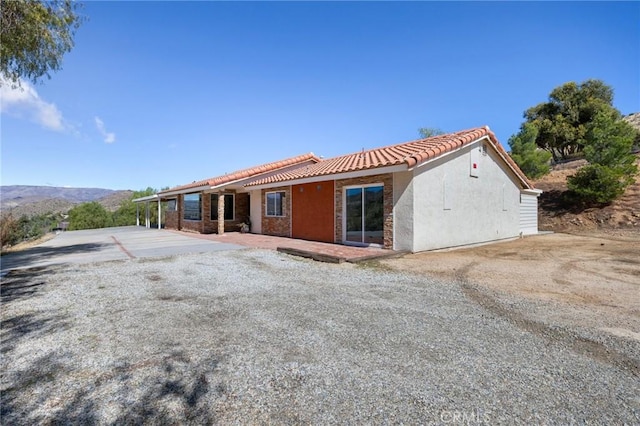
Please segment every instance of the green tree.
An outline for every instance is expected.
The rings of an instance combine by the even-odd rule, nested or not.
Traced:
[[[427,138],[439,135],[445,134],[445,132],[438,128],[432,127],[423,127],[418,129],[418,132],[421,138]]]
[[[510,155],[523,172],[531,179],[536,179],[550,172],[550,167],[549,162],[552,156],[549,152],[539,148],[536,143],[536,139],[538,135],[538,129],[531,123],[524,123],[521,128],[520,132],[510,138],[508,142],[511,149]]]
[[[55,227],[62,218],[61,214],[57,213],[46,213],[29,217],[24,215],[18,219],[14,219],[11,213],[0,217],[0,222],[2,246],[11,246],[25,240],[36,239],[51,231]]]
[[[576,174],[568,178],[568,188],[585,202],[607,204],[622,195],[627,187],[633,183],[638,170],[635,164],[635,157],[632,153],[632,148],[636,135],[635,129],[621,118],[620,114],[615,110],[603,110],[598,113],[586,131],[585,138],[584,154],[589,164],[580,169]]]
[[[80,204],[69,211],[69,230],[95,229],[112,226],[112,217],[100,203],[94,201]]]
[[[153,188],[149,187],[143,190],[136,191],[127,199],[123,201],[118,209],[113,214],[113,222],[115,226],[127,226],[136,224],[136,217],[137,207],[133,200],[134,199],[156,194],[158,191]],[[157,209],[150,209],[150,218],[152,223],[157,223]],[[144,217],[144,210],[145,204],[140,204],[141,212],[141,216]]]
[[[528,109],[524,114],[527,123],[532,123],[539,130],[535,141],[539,147],[549,151],[555,160],[566,159],[581,152],[585,144],[586,135],[595,117],[599,112],[615,110],[612,105],[613,99],[613,89],[600,80],[590,79],[580,84],[570,82],[556,88],[550,93],[548,102],[542,103]]]
[[[73,37],[82,20],[78,13],[78,4],[70,0],[52,0],[48,1],[26,0],[0,0],[1,13],[0,24],[0,71],[13,85],[19,85],[21,77],[35,82],[44,75],[50,78],[50,72],[60,70],[64,53],[70,51],[74,45]]]

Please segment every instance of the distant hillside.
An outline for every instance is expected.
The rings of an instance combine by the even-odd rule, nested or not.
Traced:
[[[127,190],[120,190],[101,198],[97,200],[107,211],[116,211],[124,200],[129,199],[133,195],[133,191]]]
[[[640,112],[636,112],[628,115],[623,118],[626,121],[634,127],[639,130],[640,130]]]
[[[11,211],[15,217],[25,215],[30,216],[52,212],[57,213],[65,213],[75,205],[83,202],[98,201],[109,211],[115,211],[123,200],[131,197],[132,191],[120,191],[98,188],[68,188],[58,187],[18,185],[14,186],[0,186],[0,211],[4,213]]]

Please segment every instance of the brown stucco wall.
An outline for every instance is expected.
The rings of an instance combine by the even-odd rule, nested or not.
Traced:
[[[292,186],[291,202],[292,208],[291,212],[292,220],[292,237],[314,241],[330,242],[334,243],[334,181],[324,181]]]
[[[385,174],[339,180],[335,181],[335,204],[336,208],[335,229],[335,242],[342,243],[343,194],[343,188],[346,186],[382,183],[384,187],[383,192],[383,207],[384,221],[383,225],[384,243],[384,248],[393,249],[393,177],[391,173]]]
[[[261,200],[262,204],[262,234],[269,235],[291,237],[291,194],[290,185],[276,188],[266,190],[262,190]],[[285,200],[283,204],[283,217],[266,217],[266,192],[285,192]]]

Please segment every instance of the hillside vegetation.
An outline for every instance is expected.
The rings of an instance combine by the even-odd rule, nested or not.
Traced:
[[[627,188],[623,196],[606,206],[590,207],[583,210],[567,198],[567,178],[575,173],[586,164],[586,160],[577,160],[554,166],[549,174],[534,182],[535,187],[544,191],[539,200],[539,229],[557,232],[582,233],[596,231],[608,233],[618,230],[633,231],[640,232],[640,179],[636,176],[635,182]],[[636,164],[640,165],[640,154],[637,154]]]
[[[0,188],[2,199],[0,208],[3,214],[11,213],[16,218],[24,216],[31,217],[51,213],[66,213],[75,206],[84,202],[97,201],[108,211],[116,211],[124,201],[130,198],[134,191],[126,190],[114,190],[94,188],[66,188],[39,186],[4,186]]]

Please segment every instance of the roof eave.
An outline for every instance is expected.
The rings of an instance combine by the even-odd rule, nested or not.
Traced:
[[[161,192],[157,194],[161,197],[167,197],[175,195],[192,193],[197,192],[203,191],[212,187],[209,185],[202,185],[204,186],[200,186],[185,188],[177,190],[170,190],[165,192]]]
[[[152,201],[160,197],[159,196],[158,194],[154,194],[152,195],[146,196],[134,199],[132,201],[135,203],[143,202]]]
[[[328,174],[309,177],[286,180],[268,183],[256,185],[249,185],[245,186],[246,191],[266,189],[277,187],[309,183],[331,180],[347,179],[356,177],[360,177],[404,171],[408,170],[406,163],[397,165],[380,167],[347,172]]]

